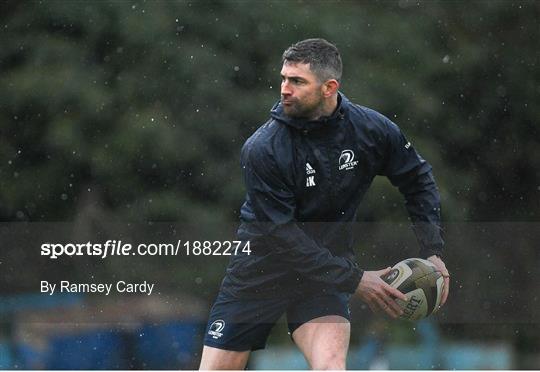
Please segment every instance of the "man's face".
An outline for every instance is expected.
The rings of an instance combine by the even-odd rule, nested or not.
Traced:
[[[284,62],[281,72],[281,101],[285,114],[290,117],[313,119],[319,117],[323,106],[323,102],[322,85],[314,74],[310,69],[309,64],[300,63]]]

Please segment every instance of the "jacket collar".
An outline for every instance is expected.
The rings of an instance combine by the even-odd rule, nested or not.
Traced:
[[[291,118],[284,113],[280,100],[271,108],[271,116],[272,118],[285,124],[300,130],[309,130],[332,126],[340,120],[344,118],[349,101],[342,93],[338,92],[338,106],[332,115],[314,120],[310,120],[298,118]]]

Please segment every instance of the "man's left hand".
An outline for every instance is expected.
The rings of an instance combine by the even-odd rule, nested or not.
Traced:
[[[444,263],[439,256],[433,255],[429,257],[428,256],[427,260],[433,263],[441,273],[444,279],[443,291],[440,306],[441,307],[444,305],[447,299],[449,292],[450,275]]]

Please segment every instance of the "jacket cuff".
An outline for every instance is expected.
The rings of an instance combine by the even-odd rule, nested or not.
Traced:
[[[441,249],[435,248],[423,248],[425,249],[421,249],[419,254],[420,258],[426,259],[427,258],[431,256],[436,255],[442,258],[442,247]]]
[[[443,236],[443,232],[442,228],[438,225],[433,223],[423,222],[417,222],[412,225],[412,228],[416,236],[420,246],[420,257],[425,258],[434,255],[442,256],[442,254],[444,243]]]
[[[341,292],[342,291],[353,294],[354,293],[355,293],[361,280],[364,271],[360,269],[355,265],[349,279],[341,284],[338,288]]]

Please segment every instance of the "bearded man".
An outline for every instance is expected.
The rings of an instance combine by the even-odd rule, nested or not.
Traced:
[[[407,299],[402,293],[385,283],[381,278],[390,268],[377,271],[363,271],[355,262],[351,227],[356,218],[357,208],[376,175],[386,175],[405,197],[407,209],[420,245],[419,256],[432,261],[446,278],[441,306],[448,296],[448,272],[441,258],[443,246],[440,224],[440,198],[429,164],[419,155],[394,123],[376,111],[350,102],[339,90],[342,72],[341,54],[334,45],[323,39],[307,39],[293,45],[283,53],[281,75],[281,100],[271,109],[271,117],[247,140],[242,149],[241,160],[247,192],[246,199],[241,209],[241,224],[237,233],[239,240],[250,243],[251,253],[242,252],[232,257],[218,296],[210,312],[200,369],[244,369],[251,351],[264,348],[269,332],[280,317],[286,314],[291,337],[313,369],[344,369],[350,336],[350,316],[348,304],[351,295],[357,295],[376,312],[383,312],[394,318],[402,314],[395,298]]]

